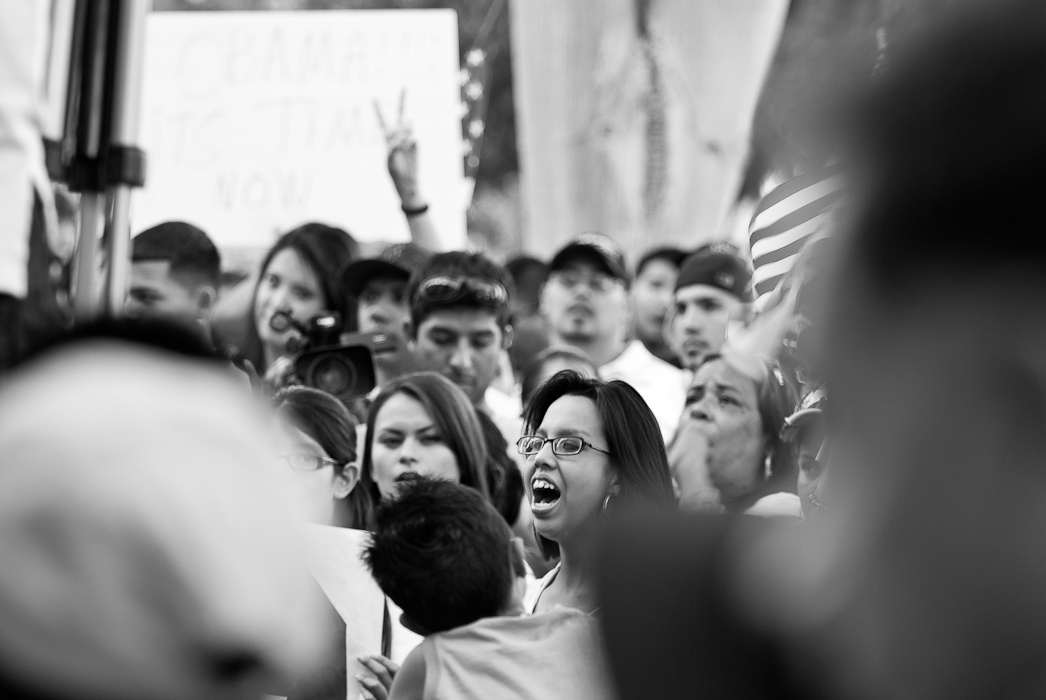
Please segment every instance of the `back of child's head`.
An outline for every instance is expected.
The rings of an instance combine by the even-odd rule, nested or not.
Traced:
[[[380,588],[403,610],[405,615],[427,633],[441,632],[499,614],[510,598],[515,577],[511,531],[495,508],[477,491],[445,480],[419,478],[403,485],[398,497],[383,504],[378,510],[372,540],[363,556]]]

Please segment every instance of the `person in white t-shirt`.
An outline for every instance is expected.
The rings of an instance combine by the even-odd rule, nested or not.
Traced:
[[[667,442],[674,433],[685,400],[685,380],[680,370],[654,356],[638,339],[629,341],[629,287],[631,280],[622,254],[613,241],[599,234],[585,233],[574,240],[553,256],[541,297],[541,310],[548,322],[551,344],[575,347],[585,353],[599,369],[600,376],[606,380],[618,379],[631,384],[648,404],[658,421],[663,437]]]

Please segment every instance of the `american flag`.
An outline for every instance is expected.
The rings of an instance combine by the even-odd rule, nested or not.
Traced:
[[[485,121],[491,83],[493,62],[500,46],[501,34],[497,29],[506,6],[505,0],[495,0],[488,13],[472,47],[464,56],[460,77],[461,87],[464,171],[466,179],[473,188],[480,163],[480,155],[485,126]]]
[[[769,192],[758,204],[749,227],[749,238],[754,269],[753,282],[755,289],[756,305],[759,309],[792,267],[804,245],[822,224],[829,211],[841,196],[841,181],[837,167],[828,167],[790,179]]]

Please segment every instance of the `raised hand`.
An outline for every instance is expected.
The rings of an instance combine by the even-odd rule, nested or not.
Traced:
[[[426,203],[420,194],[418,184],[418,162],[417,145],[410,124],[405,121],[405,89],[400,92],[399,104],[396,121],[390,124],[385,118],[378,102],[374,101],[375,112],[386,141],[388,153],[387,158],[388,170],[401,200],[405,211],[414,211],[424,208]]]

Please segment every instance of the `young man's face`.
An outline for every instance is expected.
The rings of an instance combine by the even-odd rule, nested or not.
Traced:
[[[671,340],[684,366],[693,372],[707,355],[718,353],[725,341],[729,321],[740,317],[744,307],[743,302],[731,294],[711,285],[693,285],[676,290],[674,315],[671,321]]]
[[[364,284],[358,298],[358,315],[360,333],[384,333],[396,343],[396,352],[380,354],[375,357],[375,363],[399,367],[409,351],[406,346],[405,325],[410,316],[408,300],[404,297],[407,284],[407,279],[388,277],[373,277]]]
[[[437,371],[460,387],[474,404],[480,404],[488,387],[497,375],[501,350],[506,346],[506,330],[499,325],[495,312],[482,309],[463,307],[451,307],[430,312],[415,330],[414,356],[421,369]]]
[[[573,260],[560,269],[550,273],[542,294],[542,309],[554,334],[566,342],[584,343],[611,339],[623,326],[627,318],[627,292],[622,282],[600,270],[595,264],[584,260]]]
[[[664,321],[673,302],[673,289],[680,270],[669,261],[656,258],[647,262],[633,284],[633,295],[635,307],[635,328],[637,337],[648,342],[664,342],[663,333]]]
[[[171,274],[169,261],[135,261],[131,267],[131,281],[129,293],[125,303],[124,315],[133,319],[166,320],[186,325],[206,317],[213,301],[214,290],[207,285],[193,285],[187,280]]]

